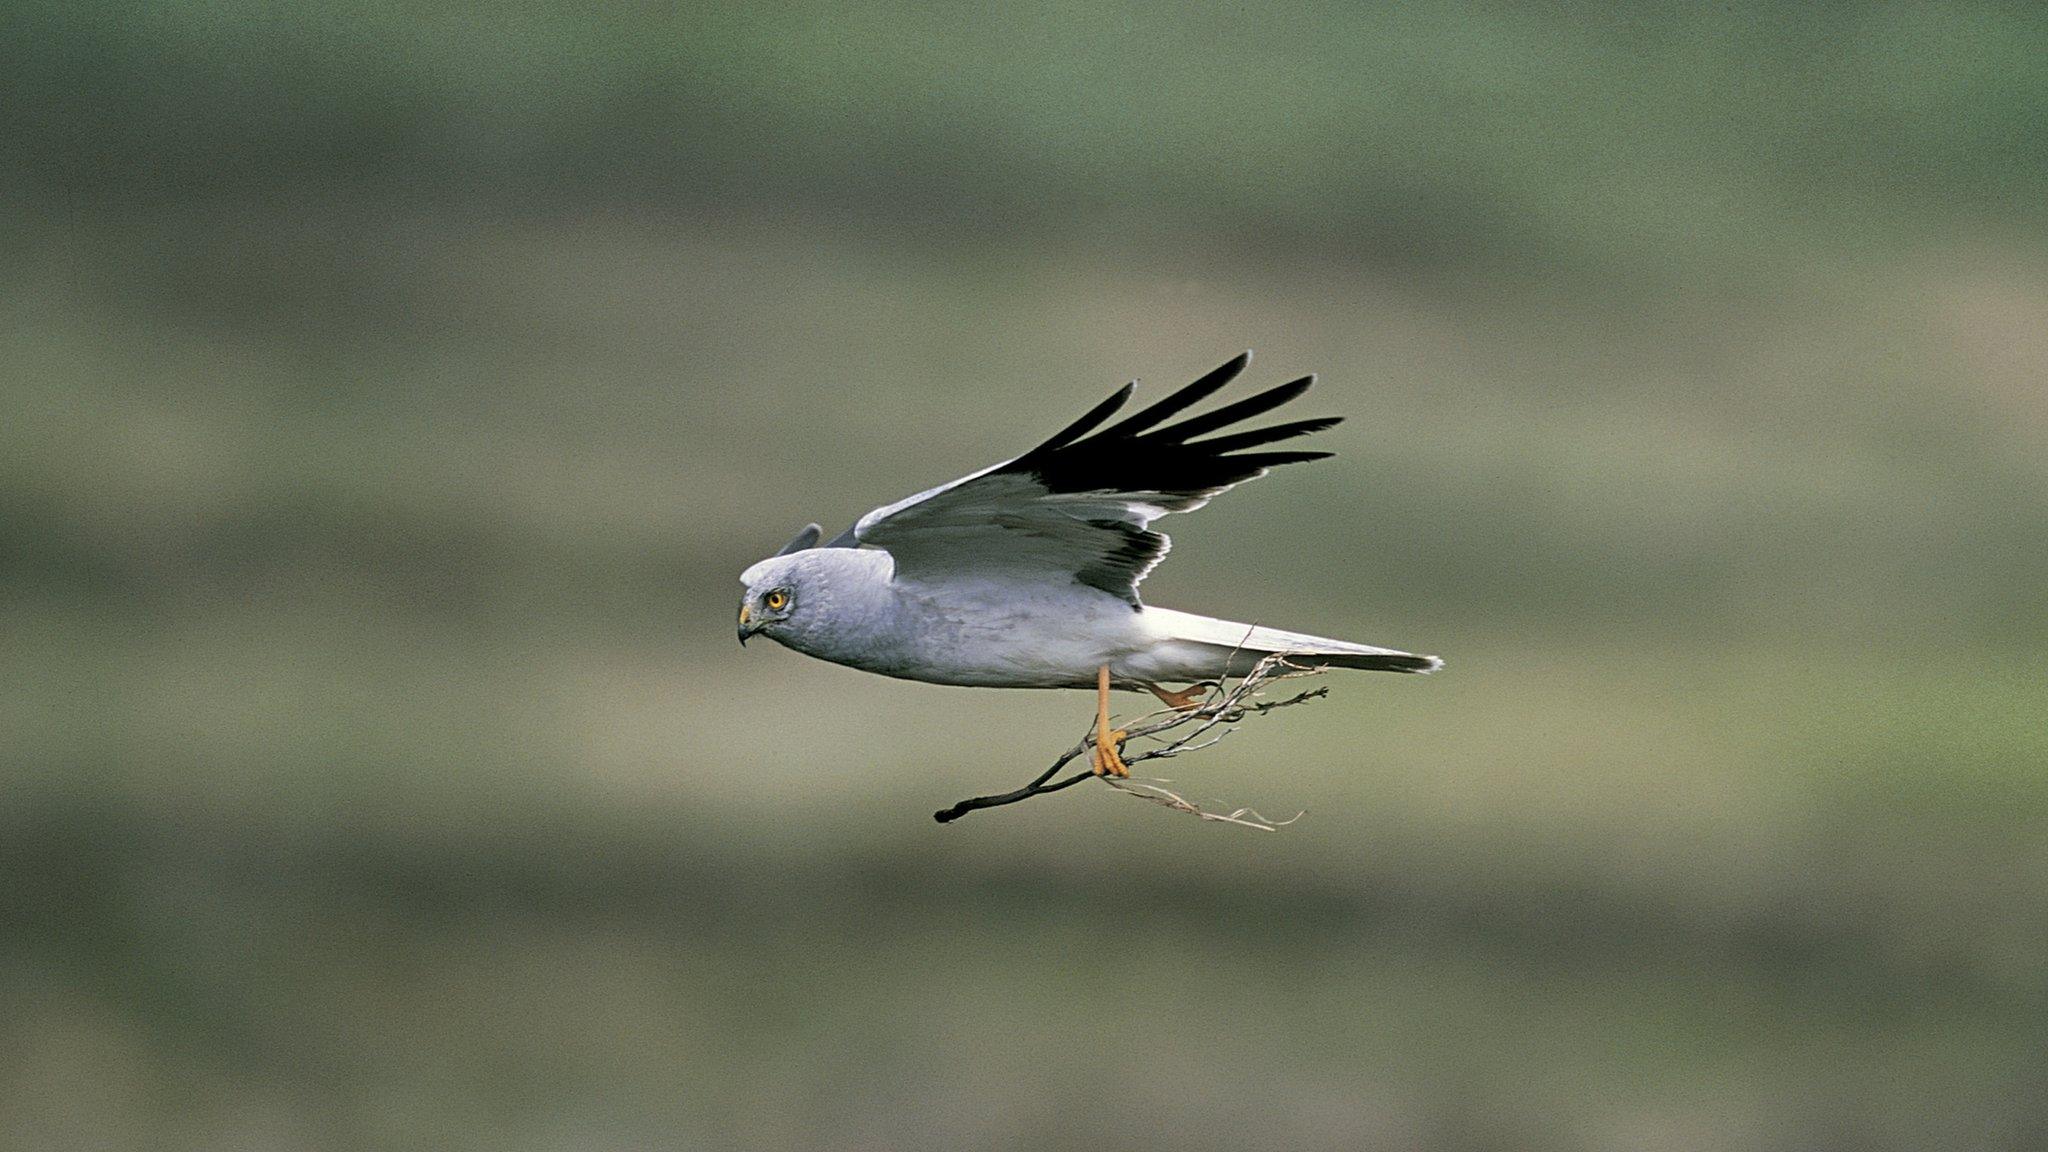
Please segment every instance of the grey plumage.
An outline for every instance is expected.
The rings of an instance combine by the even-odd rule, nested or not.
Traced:
[[[776,556],[784,556],[815,547],[822,533],[821,525],[812,522],[798,533],[792,540],[776,553]]]
[[[1121,422],[1097,431],[1132,395],[1129,385],[1022,456],[872,511],[822,549],[817,525],[808,526],[784,551],[747,569],[740,638],[758,632],[815,657],[882,674],[937,683],[1005,687],[1089,687],[1103,665],[1123,687],[1242,675],[1263,655],[1284,651],[1327,666],[1410,672],[1433,672],[1442,662],[1431,656],[1198,616],[1143,604],[1137,586],[1168,552],[1170,540],[1150,527],[1160,516],[1197,509],[1218,493],[1278,466],[1327,457],[1329,452],[1249,450],[1332,427],[1340,418],[1322,417],[1200,439],[1299,398],[1314,382],[1309,376],[1195,416],[1175,419],[1229,383],[1250,361],[1249,351]]]

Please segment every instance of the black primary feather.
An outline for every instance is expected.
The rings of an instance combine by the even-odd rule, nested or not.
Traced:
[[[1203,400],[1228,384],[1249,364],[1252,352],[1247,350],[1207,374],[1104,431],[1103,436],[1133,436],[1155,426]]]
[[[1134,392],[1137,383],[1134,379],[1093,408],[1087,413],[1034,449],[1033,453],[1057,451],[1083,436],[1121,408]]]
[[[1342,422],[1343,416],[1310,419],[1280,424],[1200,441],[1199,446],[1214,452],[1226,453],[1323,431]]]
[[[1316,381],[1312,374],[1200,415],[1163,430],[1161,434],[1171,433],[1180,441],[1189,440],[1257,416],[1292,401],[1307,391]]]
[[[1238,451],[1322,430],[1340,421],[1337,417],[1302,420],[1201,440],[1194,439],[1269,412],[1299,397],[1313,385],[1315,376],[1307,376],[1177,423],[1164,423],[1221,389],[1239,374],[1251,358],[1248,351],[1117,424],[1088,435],[1127,401],[1132,391],[1130,384],[1073,424],[997,471],[1035,476],[1051,493],[1119,492],[1130,493],[1158,492],[1198,501],[1276,466],[1324,458],[1332,453],[1315,451],[1242,453]],[[1156,560],[1151,544],[1146,544],[1146,559]]]

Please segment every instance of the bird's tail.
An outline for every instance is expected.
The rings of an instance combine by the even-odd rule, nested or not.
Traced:
[[[1442,668],[1443,660],[1433,656],[1229,621],[1147,606],[1146,614],[1153,617],[1172,639],[1198,647],[1206,654],[1228,662],[1227,675],[1243,675],[1263,656],[1284,653],[1298,656],[1308,663],[1339,668],[1428,674]]]
[[[1440,657],[1395,651],[1373,652],[1309,652],[1310,662],[1328,667],[1427,674],[1438,670],[1444,665]]]

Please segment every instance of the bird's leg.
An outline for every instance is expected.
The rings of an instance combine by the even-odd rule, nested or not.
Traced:
[[[1170,708],[1179,711],[1190,711],[1200,708],[1208,697],[1209,689],[1207,685],[1198,683],[1181,692],[1175,692],[1157,684],[1147,683],[1145,687]]]
[[[1095,748],[1093,752],[1093,772],[1097,775],[1129,776],[1129,768],[1120,756],[1118,747],[1128,734],[1122,730],[1113,730],[1110,726],[1109,696],[1110,690],[1110,668],[1105,664],[1098,668],[1098,710]]]

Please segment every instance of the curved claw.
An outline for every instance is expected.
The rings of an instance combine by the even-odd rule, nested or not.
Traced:
[[[1121,745],[1128,735],[1125,730],[1117,729],[1106,733],[1107,739],[1097,743],[1093,750],[1092,762],[1094,775],[1112,775],[1118,777],[1130,776],[1129,766],[1120,755]]]

